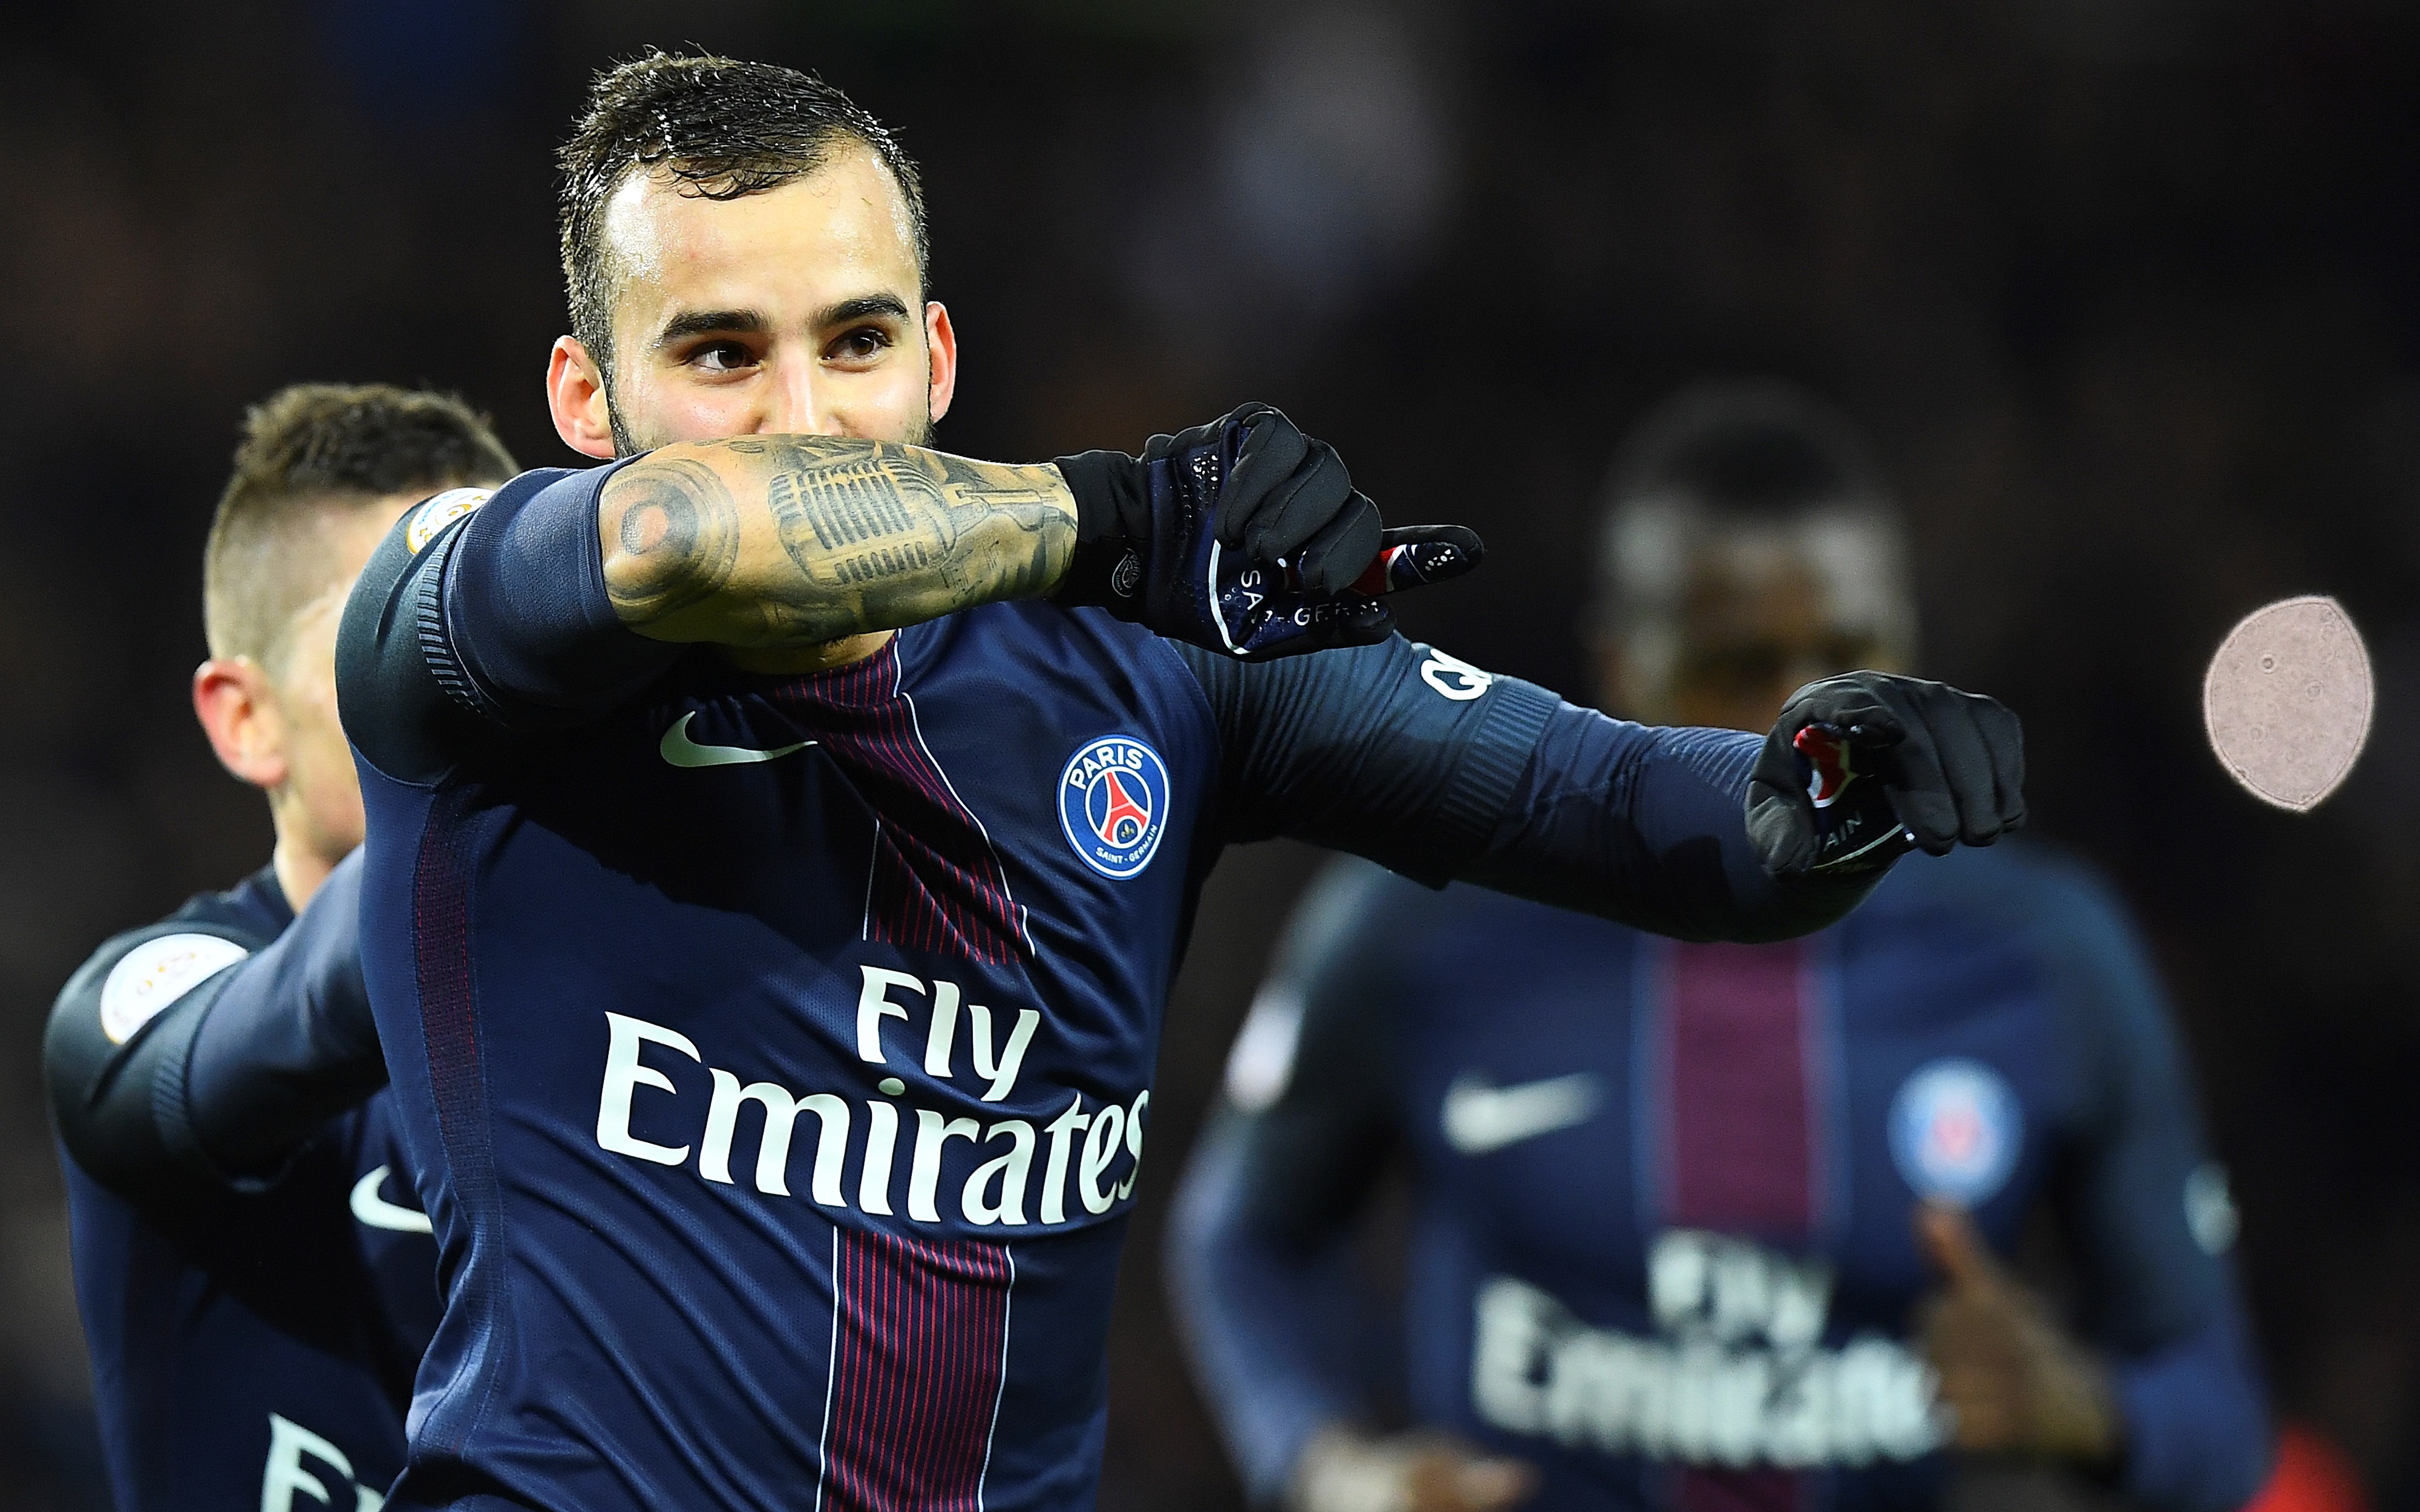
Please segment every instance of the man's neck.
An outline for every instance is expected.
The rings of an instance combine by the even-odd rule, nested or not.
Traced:
[[[273,851],[272,868],[290,909],[299,916],[333,869],[333,865],[307,847],[294,843],[281,831]]]

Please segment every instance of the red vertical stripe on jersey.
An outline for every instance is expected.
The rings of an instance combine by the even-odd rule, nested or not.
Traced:
[[[1775,945],[1675,944],[1669,955],[1669,1222],[1678,1226],[1734,1232],[1778,1240],[1804,1239],[1813,1229],[1815,1172],[1807,1075],[1808,960],[1804,946],[1793,942]]]
[[[828,1512],[978,1512],[1001,1382],[1013,1270],[1004,1247],[968,1241],[929,1241],[884,1233],[843,1229],[835,1248],[835,1335],[821,1506]]]
[[[1669,954],[1668,1216],[1671,1224],[1787,1242],[1811,1237],[1816,1214],[1817,1157],[1811,1125],[1813,1097],[1807,1080],[1809,1037],[1817,1032],[1807,948],[1800,942],[1761,945],[1676,943]],[[1778,1469],[1730,1470],[1691,1465],[1679,1468],[1673,1489],[1674,1512],[1796,1512],[1807,1502],[1802,1476]]]
[[[796,712],[876,814],[877,832],[866,912],[866,936],[869,940],[992,962],[1013,962],[1027,947],[1022,909],[1012,898],[1000,860],[980,822],[957,797],[922,740],[911,700],[902,693],[896,639],[886,649],[855,664],[799,679],[777,692],[775,698]]]

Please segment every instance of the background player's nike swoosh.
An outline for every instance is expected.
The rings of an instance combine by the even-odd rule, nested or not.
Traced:
[[[385,1201],[380,1194],[380,1188],[392,1169],[387,1165],[380,1165],[362,1177],[350,1191],[349,1205],[353,1216],[365,1225],[395,1231],[427,1234],[433,1233],[433,1224],[424,1212]]]
[[[1461,1154],[1477,1156],[1587,1121],[1604,1101],[1598,1076],[1584,1072],[1502,1088],[1490,1087],[1474,1075],[1465,1074],[1449,1086],[1442,1107],[1442,1130],[1449,1144]]]
[[[770,761],[817,743],[811,740],[768,749],[695,742],[687,733],[695,712],[685,714],[664,732],[659,750],[664,761],[676,767],[696,768]]]

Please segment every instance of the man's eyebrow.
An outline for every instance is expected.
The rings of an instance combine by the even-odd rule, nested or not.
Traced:
[[[837,303],[811,318],[810,328],[819,330],[876,316],[886,316],[903,320],[908,318],[909,312],[905,303],[892,293],[879,293],[853,298]]]
[[[684,312],[668,320],[655,339],[653,344],[659,349],[692,336],[712,334],[758,335],[769,330],[769,323],[761,313],[752,310],[700,310]]]

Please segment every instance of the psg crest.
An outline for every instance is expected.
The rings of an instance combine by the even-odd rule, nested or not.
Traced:
[[[2022,1146],[2024,1120],[2014,1091],[1998,1072],[1975,1059],[1954,1058],[1931,1062],[1912,1074],[1894,1098],[1889,1114],[1889,1142],[1894,1161],[1908,1185],[1920,1196],[1974,1207],[1994,1195],[2011,1173]]]
[[[1058,803],[1063,830],[1076,853],[1093,869],[1111,879],[1129,879],[1147,867],[1166,829],[1171,786],[1162,759],[1149,744],[1125,736],[1109,736],[1092,741],[1074,753],[1059,782]]]

